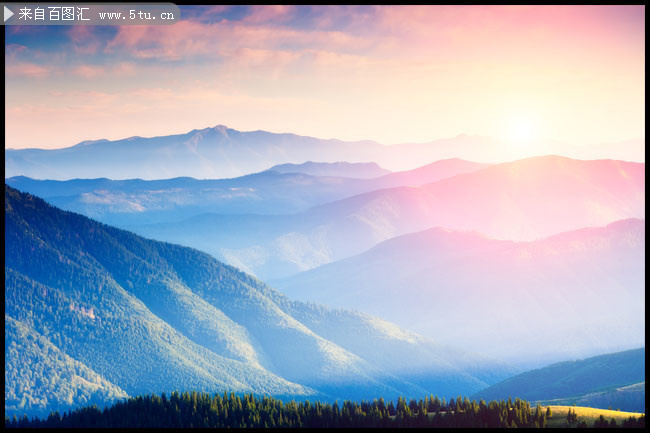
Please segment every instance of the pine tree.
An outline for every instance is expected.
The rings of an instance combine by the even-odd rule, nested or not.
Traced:
[[[609,427],[609,423],[608,422],[602,414],[601,414],[598,419],[597,418],[594,422],[594,428],[605,428]]]

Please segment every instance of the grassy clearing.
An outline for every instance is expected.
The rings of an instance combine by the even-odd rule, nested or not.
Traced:
[[[587,407],[555,405],[542,406],[544,413],[549,406],[552,412],[552,416],[547,421],[547,428],[563,428],[567,427],[566,421],[569,408],[578,414],[578,424],[584,419],[589,427],[593,427],[594,421],[602,415],[609,421],[614,418],[619,426],[626,420],[631,417],[638,418],[644,413],[627,412]],[[429,420],[434,417],[435,413],[427,413]],[[531,413],[534,414],[536,406],[531,406]],[[395,420],[396,416],[389,416],[390,420]]]
[[[630,417],[641,417],[642,413],[616,411],[617,410],[610,410],[587,407],[573,406],[565,406],[551,405],[549,406],[541,406],[545,411],[547,407],[551,407],[552,415],[548,420],[548,427],[565,427],[567,416],[569,409],[575,410],[578,417],[578,422],[585,420],[590,428],[594,422],[602,414],[608,421],[613,418],[615,419],[617,424],[620,426],[622,422]]]

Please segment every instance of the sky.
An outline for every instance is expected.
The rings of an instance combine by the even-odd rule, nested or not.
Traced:
[[[181,6],[182,21],[170,26],[5,26],[6,148],[60,148],[88,140],[176,134],[221,124],[243,131],[264,130],[347,140],[371,139],[385,144],[423,142],[465,134],[484,136],[523,146],[548,140],[582,146],[645,138],[645,6]]]

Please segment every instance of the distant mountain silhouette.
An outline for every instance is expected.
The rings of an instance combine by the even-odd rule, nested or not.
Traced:
[[[22,191],[32,193],[65,210],[75,211],[109,224],[126,227],[148,223],[171,222],[186,219],[203,213],[236,214],[285,214],[303,211],[314,206],[371,191],[388,187],[421,185],[452,176],[485,168],[484,164],[455,159],[439,161],[410,171],[392,173],[369,179],[304,174],[297,171],[358,173],[358,164],[338,163],[330,165],[323,163],[292,165],[231,179],[201,180],[186,177],[151,181],[141,180],[77,179],[65,181],[47,180],[37,180],[22,176],[6,179],[7,184]],[[369,170],[364,168],[366,174],[386,172],[372,163]],[[287,173],[279,173],[286,169]]]
[[[408,170],[428,162],[451,158],[458,158],[486,163],[497,163],[540,154],[556,154],[580,158],[614,158],[628,161],[645,162],[643,140],[630,140],[619,143],[591,146],[588,150],[565,143],[549,142],[539,146],[540,151],[532,154],[530,150],[511,146],[492,138],[462,134],[455,137],[440,139],[429,142],[385,145],[372,141],[345,141],[333,139],[321,139],[293,134],[261,131],[242,132],[220,125],[180,134],[156,137],[132,137],[113,141],[103,140],[89,140],[70,147],[55,149],[5,149],[5,177],[24,176],[39,179],[66,179],[104,177],[112,179],[161,179],[177,177],[192,177],[200,179],[220,179],[240,176],[261,171],[278,164],[302,164],[306,161],[364,163],[371,161],[393,171]]]
[[[377,190],[319,206],[293,215],[272,217],[257,215],[230,216],[209,214],[197,216],[183,222],[130,227],[142,235],[190,246],[206,251],[263,279],[279,278],[360,253],[387,239],[433,227],[443,227],[456,230],[474,230],[493,238],[512,240],[532,240],[589,226],[601,226],[620,219],[645,217],[645,164],[606,160],[583,161],[556,156],[545,156],[494,165],[417,187],[400,187]]]
[[[338,140],[323,140],[291,134],[278,134],[262,131],[242,132],[219,125],[214,127],[191,131],[184,134],[148,138],[134,137],[113,141],[102,140],[85,142],[71,147],[51,150],[37,149],[5,149],[5,176],[21,175],[43,179],[64,179],[104,177],[114,179],[127,179],[132,178],[155,179],[188,176],[199,178],[227,178],[261,171],[276,164],[289,162],[300,163],[310,160],[331,162],[349,159],[353,162],[369,161],[368,155],[382,146],[372,141],[346,142]]]
[[[308,161],[301,164],[281,164],[271,167],[268,171],[275,171],[281,173],[302,173],[317,176],[343,177],[350,178],[373,178],[392,173],[390,170],[384,169],[374,162],[359,163],[337,162],[316,162]]]
[[[461,174],[473,172],[489,166],[489,164],[476,163],[457,158],[450,158],[437,161],[415,169],[388,174],[379,179],[375,179],[378,183],[378,188],[388,188],[400,186],[420,186],[425,184],[434,182]]]

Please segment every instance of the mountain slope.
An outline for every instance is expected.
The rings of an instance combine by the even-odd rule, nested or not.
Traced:
[[[613,223],[605,227],[582,229],[531,242],[518,242],[494,240],[473,232],[459,232],[436,228],[390,239],[359,255],[321,266],[285,279],[276,280],[272,283],[290,297],[337,307],[355,308],[381,317],[425,335],[494,356],[498,353],[513,362],[543,362],[610,351],[644,344],[644,274],[645,222],[631,219]]]
[[[350,163],[342,161],[329,163],[308,161],[301,164],[294,164],[288,163],[275,165],[268,170],[280,173],[301,173],[316,176],[341,177],[350,178],[374,178],[389,174],[390,170],[382,168],[376,163],[372,162],[360,163]]]
[[[426,165],[411,170],[394,172],[383,176],[376,180],[376,187],[373,189],[390,188],[400,186],[419,186],[435,182],[461,174],[474,172],[489,166],[489,164],[478,163],[457,158],[450,158],[436,161]]]
[[[103,404],[128,397],[123,390],[107,381],[83,364],[62,352],[47,339],[29,327],[5,314],[5,412],[10,413],[18,413],[25,411],[46,415],[48,410],[63,411],[73,403],[81,405]],[[19,367],[29,365],[29,369]]]
[[[566,398],[559,398],[547,400],[539,400],[542,405],[584,406],[585,407],[605,409],[611,408],[617,410],[642,413],[646,413],[645,398],[645,381],[638,383],[604,391],[591,392],[582,395]]]
[[[495,165],[474,172],[461,174],[419,187],[402,187],[377,190],[312,208],[304,212],[280,217],[248,216],[229,217],[211,214],[194,217],[183,222],[133,227],[138,234],[199,248],[264,279],[281,278],[360,253],[387,239],[437,226],[458,230],[474,230],[498,239],[531,240],[588,226],[597,226],[627,218],[641,218],[645,217],[644,164],[607,160],[583,161],[554,156],[546,156]]]
[[[645,348],[615,353],[574,361],[562,362],[516,375],[477,393],[473,397],[487,400],[500,399],[506,399],[510,396],[515,396],[532,401],[546,401],[571,398],[577,399],[581,396],[598,393],[603,398],[603,391],[609,391],[635,384],[645,381]],[[619,407],[623,411],[631,408]]]
[[[216,260],[202,252],[142,238],[73,213],[58,210],[38,198],[5,186],[5,291],[6,335],[6,347],[27,347],[26,335],[41,335],[59,355],[60,363],[44,369],[42,380],[29,383],[21,379],[31,370],[28,365],[16,363],[21,357],[6,358],[6,368],[19,383],[6,383],[5,395],[16,394],[14,401],[25,401],[25,395],[49,395],[50,372],[66,366],[78,369],[77,362],[96,375],[94,381],[113,385],[129,395],[196,388],[208,392],[236,391],[285,396],[319,396],[326,399],[359,398],[437,393],[441,395],[473,392],[511,373],[503,364],[493,362],[489,373],[456,366],[457,353],[389,325],[377,327],[378,319],[344,310],[335,314],[345,319],[337,324],[329,310],[290,301],[258,280]],[[361,342],[345,341],[346,327],[357,329],[359,338],[383,341],[382,356],[369,357]],[[78,404],[76,397],[60,399],[53,395],[47,404],[34,407],[20,403],[11,408],[18,413]],[[7,323],[14,323],[30,332],[8,332]],[[325,336],[312,323],[321,323],[333,332]],[[404,371],[392,360],[399,355]],[[81,387],[74,395],[88,395]],[[421,343],[430,349],[416,349]],[[310,315],[310,321],[300,319]]]
[[[284,214],[303,211],[314,206],[382,188],[409,185],[420,185],[447,177],[480,169],[485,165],[461,160],[448,160],[436,162],[410,171],[393,173],[372,179],[362,179],[294,173],[278,173],[274,169],[233,179],[200,180],[191,178],[179,178],[147,181],[139,179],[123,180],[97,179],[76,179],[65,181],[37,180],[21,176],[6,179],[7,184],[19,190],[34,194],[63,209],[81,213],[105,223],[125,228],[145,224],[178,221],[209,212],[223,214]],[[332,168],[327,164],[311,163],[319,167],[330,167],[332,171],[353,172],[357,164],[339,163]],[[376,174],[386,172],[375,165],[378,169],[370,171]],[[297,167],[303,170],[304,164]]]

